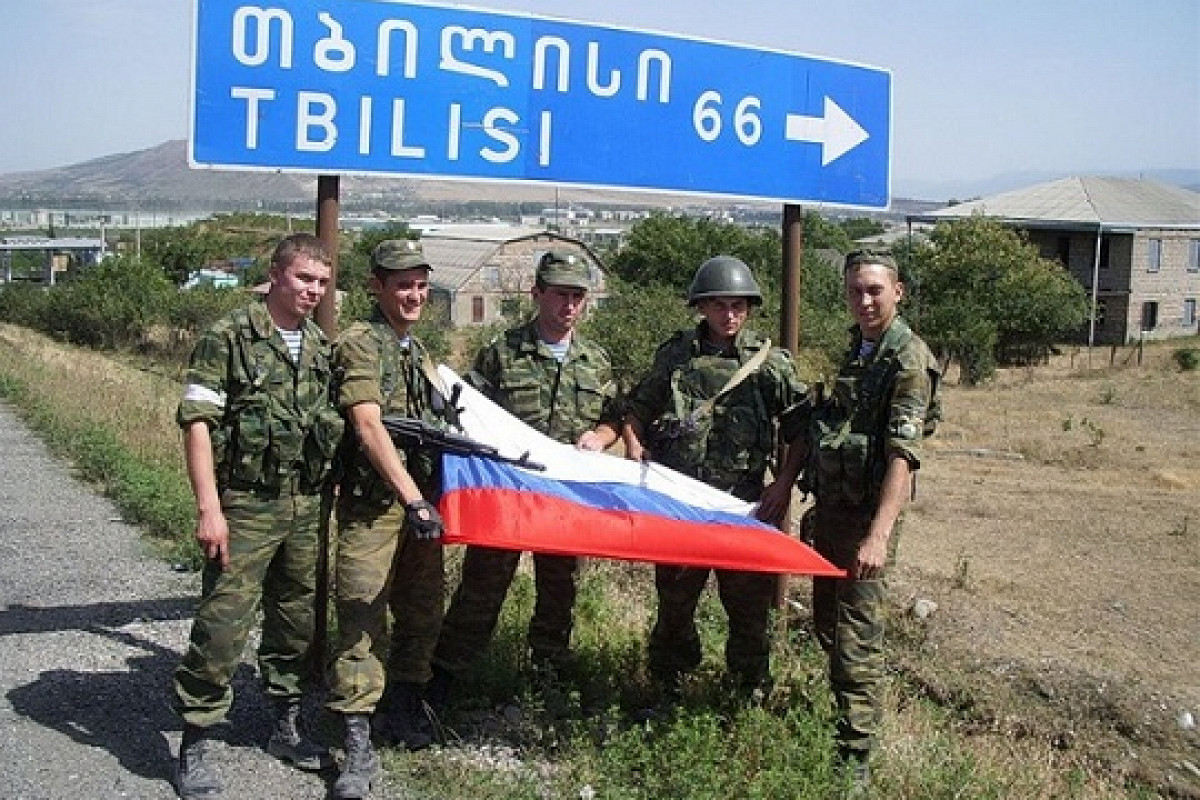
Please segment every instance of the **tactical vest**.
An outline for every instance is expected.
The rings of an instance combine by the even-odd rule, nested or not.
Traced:
[[[805,469],[802,488],[815,494],[818,501],[845,506],[873,505],[877,500],[887,466],[886,446],[894,380],[901,367],[900,354],[915,337],[903,320],[896,319],[878,345],[877,351],[864,360],[852,349],[843,363],[829,397],[819,398],[810,418],[809,462]],[[937,376],[931,369],[931,391],[923,432],[924,436],[932,435],[940,415],[936,398]]]
[[[573,444],[583,433],[594,428],[605,416],[611,393],[611,368],[606,355],[596,346],[580,339],[574,339],[563,362],[541,351],[535,324],[531,322],[505,331],[502,341],[494,342],[477,365],[484,370],[475,377],[468,376],[474,384],[516,418],[557,441]]]
[[[233,323],[237,330],[229,356],[226,407],[222,424],[211,431],[219,487],[276,494],[295,480],[295,488],[307,494],[319,490],[329,476],[345,425],[330,402],[331,364],[328,348],[302,353],[302,359],[311,361],[311,365],[294,366],[283,342],[274,335],[265,339],[255,333],[247,308],[234,312]],[[306,331],[305,343],[320,340],[310,331]]]
[[[667,345],[672,348],[672,367],[669,380],[671,394],[670,407],[648,427],[649,445],[656,461],[726,491],[743,488],[761,490],[763,478],[772,456],[774,427],[759,387],[759,373],[752,374],[722,397],[705,413],[705,401],[720,392],[738,369],[764,342],[756,338],[738,347],[737,357],[701,354],[695,330],[678,333]]]
[[[362,324],[370,326],[370,334],[378,345],[379,383],[382,400],[381,414],[418,419],[441,428],[446,428],[448,409],[434,410],[432,400],[442,401],[421,367],[429,358],[423,346],[415,337],[410,337],[408,347],[400,347],[394,331],[386,321],[374,319]],[[399,500],[395,490],[379,476],[360,445],[352,425],[348,425],[339,459],[339,474],[342,493],[365,506],[387,508]],[[407,447],[398,450],[407,470],[423,494],[428,497],[436,497],[439,455],[425,448]]]

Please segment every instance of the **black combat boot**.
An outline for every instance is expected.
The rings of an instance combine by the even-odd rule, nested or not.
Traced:
[[[222,786],[214,766],[209,757],[209,742],[205,728],[185,723],[176,769],[176,786],[179,796],[185,800],[195,800],[219,797],[222,791]]]
[[[303,770],[317,771],[332,765],[332,759],[327,749],[316,744],[302,735],[299,722],[301,704],[299,698],[286,698],[275,701],[275,725],[266,747],[266,753]]]
[[[433,725],[425,706],[420,684],[396,681],[390,684],[377,711],[375,724],[380,740],[388,745],[403,745],[407,750],[414,751],[425,749],[432,744],[434,736]]]
[[[361,800],[369,796],[372,784],[377,777],[380,767],[380,762],[371,742],[371,729],[369,717],[365,714],[351,714],[345,716],[345,759],[340,773],[332,789],[332,797],[336,800]]]

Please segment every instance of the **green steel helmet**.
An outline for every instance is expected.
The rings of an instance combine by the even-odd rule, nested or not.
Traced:
[[[688,292],[688,305],[695,305],[698,300],[713,297],[746,297],[751,305],[760,305],[763,300],[761,291],[749,267],[740,259],[730,256],[716,256],[704,262],[696,272]]]

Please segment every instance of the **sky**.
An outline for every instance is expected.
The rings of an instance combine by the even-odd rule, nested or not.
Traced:
[[[980,182],[1009,173],[1111,174],[1169,169],[1200,169],[1200,0],[739,0],[646,0],[481,0],[472,7],[549,16],[783,50],[890,70],[893,82],[892,193],[925,185]],[[0,30],[0,174],[56,167],[187,138],[192,60],[192,1],[188,0],[27,0],[5,3]]]

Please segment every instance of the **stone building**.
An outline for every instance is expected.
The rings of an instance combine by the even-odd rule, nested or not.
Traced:
[[[606,296],[605,275],[599,258],[591,248],[580,240],[542,229],[493,224],[449,224],[419,226],[422,230],[421,241],[427,258],[434,268],[430,275],[432,308],[437,310],[451,326],[486,325],[498,321],[506,304],[528,297],[533,284],[537,258],[549,249],[563,249],[575,251],[590,264],[593,284],[587,299],[592,307]]]
[[[1093,322],[1083,334],[1086,341],[1096,344],[1122,344],[1142,338],[1155,339],[1194,335],[1198,332],[1197,300],[1200,296],[1200,193],[1154,181],[1098,177],[1071,177],[955,205],[913,219],[936,222],[985,215],[1025,232],[1044,257],[1060,261],[1088,291],[1094,311]]]

